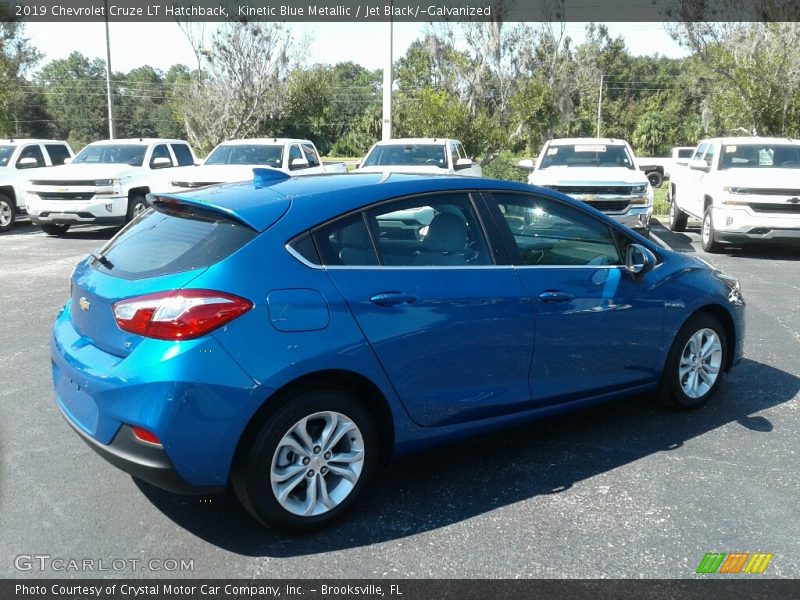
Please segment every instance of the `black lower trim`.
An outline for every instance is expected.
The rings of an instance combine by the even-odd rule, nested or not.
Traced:
[[[44,213],[44,219],[39,216],[31,216],[31,222],[35,225],[53,224],[60,225],[79,225],[83,224],[90,225],[124,225],[127,221],[126,217],[94,217],[86,216],[76,213],[72,218],[69,213],[57,213],[59,216],[55,218],[49,218],[48,215],[52,213]],[[92,218],[92,220],[87,219]]]
[[[785,230],[793,232],[786,235],[781,235],[781,229],[775,228],[771,228],[768,236],[756,234],[732,232],[714,231],[714,237],[715,241],[737,245],[747,243],[760,242],[782,244],[800,243],[800,235],[798,235],[797,230]]]
[[[86,443],[102,457],[113,465],[134,477],[162,489],[178,494],[195,495],[215,494],[224,491],[225,486],[196,486],[185,481],[177,472],[162,448],[140,442],[134,437],[131,427],[127,425],[122,426],[110,444],[106,445],[99,442],[78,428],[70,419],[66,417],[67,421]]]

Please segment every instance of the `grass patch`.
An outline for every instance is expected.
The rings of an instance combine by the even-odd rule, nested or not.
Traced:
[[[668,215],[669,207],[669,203],[667,199],[667,191],[669,183],[669,179],[665,179],[661,187],[654,190],[654,202],[653,215],[663,217]]]

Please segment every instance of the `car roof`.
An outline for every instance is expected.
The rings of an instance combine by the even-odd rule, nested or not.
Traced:
[[[307,144],[312,144],[311,140],[296,138],[248,138],[244,139],[239,139],[229,140],[221,143],[217,146],[240,145],[256,144],[273,145],[282,145],[294,143]]]
[[[616,138],[598,138],[583,137],[579,138],[565,138],[553,139],[548,142],[551,145],[561,145],[584,144],[596,144],[619,145],[623,145],[627,144],[627,140]]]
[[[443,145],[449,142],[458,142],[458,140],[441,137],[432,137],[430,138],[397,138],[379,141],[375,145],[379,146],[388,145],[417,144],[441,144]]]
[[[739,136],[737,137],[727,137],[709,138],[701,140],[699,143],[720,141],[720,143],[725,145],[748,144],[800,144],[800,140],[796,140],[788,137],[769,137],[747,136]]]
[[[0,138],[0,144],[14,144],[37,143],[53,143],[66,144],[67,142],[63,140],[44,139],[32,138]]]
[[[390,199],[429,192],[466,191],[483,189],[532,191],[534,187],[516,182],[452,175],[416,175],[383,172],[316,175],[293,177],[276,174],[273,180],[258,186],[252,181],[229,184],[196,190],[182,194],[158,194],[163,198],[169,198],[214,209],[241,220],[257,230],[262,231],[274,223],[278,205],[290,204],[286,218],[301,229],[316,225],[339,215]]]
[[[92,146],[103,145],[128,144],[143,144],[166,143],[178,143],[189,144],[184,140],[160,138],[121,138],[123,139],[104,140],[100,140],[87,144]]]

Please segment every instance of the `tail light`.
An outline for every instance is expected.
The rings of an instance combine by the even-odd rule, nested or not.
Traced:
[[[160,439],[154,434],[148,430],[137,426],[132,426],[131,429],[134,436],[137,440],[151,444],[155,445],[162,446]]]
[[[252,302],[234,295],[208,290],[186,289],[155,293],[120,301],[113,304],[113,311],[118,326],[124,331],[151,338],[166,340],[182,340],[200,337],[224,325],[253,308]]]

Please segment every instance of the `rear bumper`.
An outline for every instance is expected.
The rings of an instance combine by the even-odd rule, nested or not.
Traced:
[[[142,340],[126,358],[105,352],[75,330],[68,308],[60,314],[54,326],[51,348],[53,385],[58,406],[72,426],[86,442],[107,460],[128,473],[165,489],[187,493],[203,493],[226,486],[237,445],[247,424],[270,392],[259,386],[247,375],[212,336],[179,342]],[[142,427],[155,434],[162,442],[163,448],[147,445],[132,438],[130,426]]]
[[[88,445],[103,458],[116,467],[136,478],[160,488],[174,493],[190,495],[212,494],[223,492],[226,486],[196,486],[189,483],[180,476],[162,448],[140,442],[134,436],[129,426],[122,426],[110,444],[106,445],[100,443],[80,429],[66,414],[62,413],[69,424],[81,438]]]

